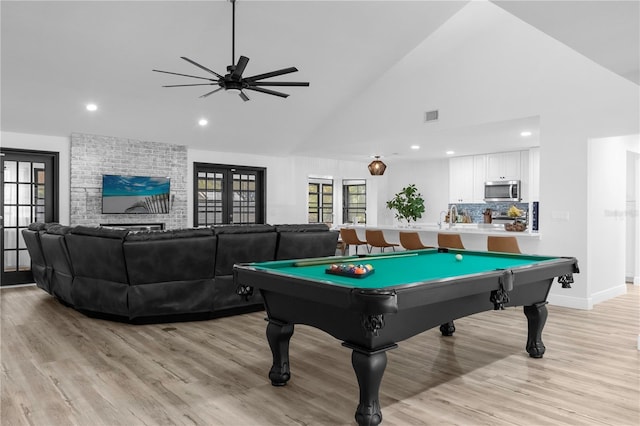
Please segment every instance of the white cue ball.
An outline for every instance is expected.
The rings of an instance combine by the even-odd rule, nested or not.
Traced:
[[[457,261],[461,261],[463,258],[464,257],[460,254],[457,254],[455,257],[455,258]]]

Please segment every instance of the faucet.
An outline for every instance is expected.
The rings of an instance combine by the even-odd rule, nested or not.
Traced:
[[[451,204],[449,211],[449,229],[451,229],[452,225],[457,219],[458,211],[456,205]],[[455,216],[453,213],[455,210]]]
[[[439,216],[438,227],[440,229],[442,229],[443,221],[444,223],[443,214],[446,216],[447,212],[445,211],[441,211]]]

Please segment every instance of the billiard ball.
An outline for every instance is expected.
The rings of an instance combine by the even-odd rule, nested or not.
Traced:
[[[463,257],[461,254],[456,254],[455,259],[458,261],[462,261]]]

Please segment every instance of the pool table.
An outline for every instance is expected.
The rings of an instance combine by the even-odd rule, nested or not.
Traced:
[[[523,306],[528,323],[527,351],[531,357],[541,358],[546,350],[540,337],[547,317],[546,299],[554,278],[567,288],[573,280],[571,274],[579,272],[576,258],[542,256],[446,249],[429,249],[356,257],[337,257],[314,259],[275,261],[235,265],[234,271],[238,294],[248,297],[256,288],[261,292],[268,316],[267,337],[274,361],[268,376],[275,387],[285,385],[290,378],[289,357],[289,342],[294,330],[294,324],[304,324],[316,327],[343,341],[342,345],[352,350],[352,364],[359,384],[360,398],[355,417],[358,425],[378,425],[382,420],[378,396],[381,381],[387,361],[386,351],[396,347],[399,342],[439,325],[442,335],[451,336],[455,330],[453,320],[483,311],[502,309],[506,306]],[[372,265],[373,272],[363,277],[335,275],[327,272],[333,264]]]

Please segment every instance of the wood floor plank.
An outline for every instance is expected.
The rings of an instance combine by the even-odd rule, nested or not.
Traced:
[[[0,289],[0,424],[45,426],[70,425],[352,425],[359,392],[348,350],[325,332],[306,326],[296,326],[290,347],[292,378],[287,387],[272,387],[267,376],[272,360],[265,334],[264,312],[198,322],[140,325],[132,325],[90,318],[64,306],[35,286]],[[596,305],[593,310],[585,311],[549,306],[549,317],[542,336],[547,349],[543,359],[530,359],[525,350],[527,321],[520,307],[498,312],[486,312],[457,320],[455,336],[442,337],[436,328],[401,343],[389,353],[380,393],[385,425],[481,425],[502,426],[557,425],[634,426],[640,424],[640,360],[637,342],[640,325],[640,287],[627,285],[627,294]]]

